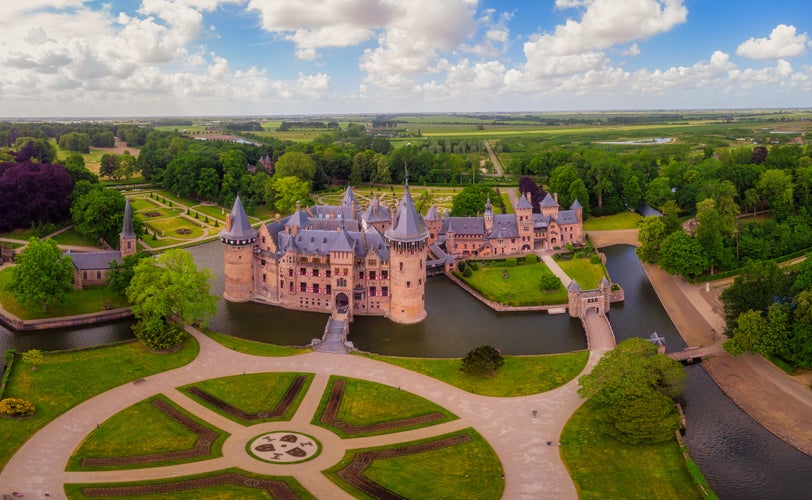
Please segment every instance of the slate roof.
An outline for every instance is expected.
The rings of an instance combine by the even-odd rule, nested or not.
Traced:
[[[581,289],[577,282],[573,279],[567,287],[567,290],[571,292],[577,292],[581,291]]]
[[[570,208],[572,210],[579,209],[583,209],[582,205],[580,203],[577,199],[575,199],[572,204]]]
[[[348,185],[345,191],[342,201],[342,205],[346,207],[353,207],[354,202],[357,205],[356,199],[350,185]]]
[[[540,206],[544,208],[545,207],[558,207],[559,205],[555,200],[553,196],[549,193],[548,193],[540,203]]]
[[[235,240],[239,241],[256,239],[258,233],[249,223],[248,219],[238,194],[233,206],[230,217],[231,226],[229,230],[223,229],[219,234],[220,238],[226,240]]]
[[[307,215],[305,211],[300,209],[295,211],[293,215],[289,217],[285,225],[287,226],[294,227],[307,228],[311,226],[311,220]]]
[[[453,231],[457,234],[462,235],[485,235],[484,219],[480,217],[448,217],[448,224],[445,229],[449,232]]]
[[[68,251],[65,253],[72,258],[73,265],[78,271],[91,270],[95,270],[110,269],[110,262],[113,261],[120,263],[122,262],[121,251],[106,251],[81,253]]]
[[[337,206],[330,206],[323,205],[319,206],[314,206],[310,208],[311,218],[325,219],[336,218],[334,219],[342,218],[347,220],[356,218],[352,208],[353,207]]]
[[[532,209],[532,204],[527,200],[526,196],[522,195],[521,194],[518,198],[516,206],[517,209]]]
[[[425,221],[436,221],[437,219],[437,212],[436,207],[432,204],[429,209],[425,217],[424,218]]]
[[[574,224],[578,222],[577,214],[575,210],[567,210],[563,211],[560,211],[556,219],[559,224]]]
[[[492,229],[490,234],[488,236],[489,239],[510,238],[519,238],[519,233],[516,221],[516,216],[511,214],[499,214],[494,216]]]
[[[345,219],[342,218],[338,219],[310,219],[311,224],[310,229],[319,230],[327,230],[336,231],[339,227],[343,227],[344,230],[351,231],[360,231],[360,225],[358,221],[353,219]]]
[[[382,261],[390,261],[390,254],[389,249],[384,240],[383,236],[376,230],[374,226],[369,226],[364,235],[367,249],[367,253],[371,250],[375,252]]]
[[[605,276],[604,276],[600,282],[599,284],[599,288],[607,287],[607,288],[611,287],[611,284]]]
[[[133,239],[136,238],[134,233],[132,221],[131,210],[130,206],[129,199],[126,199],[125,203],[125,207],[122,231],[120,235],[123,238],[129,238]]]
[[[416,241],[421,240],[427,237],[428,233],[423,222],[422,218],[417,212],[407,184],[400,202],[394,224],[386,232],[386,237],[393,240],[404,241]]]
[[[367,222],[386,222],[391,220],[389,212],[385,206],[380,205],[378,197],[375,196],[362,216],[362,219]]]
[[[492,205],[490,199],[488,195],[484,208],[484,215],[493,215]]]
[[[537,214],[533,214],[534,228],[543,228],[548,227],[551,221],[552,221],[552,217],[548,215]]]
[[[310,230],[301,230],[294,236],[284,232],[278,233],[278,240],[280,251],[285,251],[289,249],[302,253],[308,254],[329,255],[331,249],[339,251],[354,251],[356,256],[364,256],[363,244],[361,244],[362,233],[347,231],[342,231],[338,232],[334,231],[318,230],[308,229]],[[341,237],[345,238],[345,242],[336,242]],[[341,250],[345,246],[351,250]]]
[[[333,242],[332,246],[330,248],[331,251],[344,252],[354,252],[356,244],[355,240],[349,237],[348,232],[343,230],[339,230],[337,236]]]

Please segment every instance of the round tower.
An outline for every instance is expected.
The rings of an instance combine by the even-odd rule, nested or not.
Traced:
[[[253,292],[253,251],[258,232],[250,226],[239,196],[237,196],[231,212],[227,217],[225,229],[220,232],[220,240],[226,245],[224,263],[225,290],[223,296],[226,300],[234,302],[244,302],[249,300]]]
[[[395,322],[407,324],[420,322],[426,317],[425,298],[426,265],[429,233],[415,207],[407,184],[396,215],[394,223],[384,234],[390,253],[390,286],[391,290],[390,309],[390,319]]]
[[[123,258],[135,254],[137,250],[137,238],[134,232],[133,227],[131,211],[129,200],[128,197],[125,202],[125,208],[122,231],[120,235],[119,249]]]

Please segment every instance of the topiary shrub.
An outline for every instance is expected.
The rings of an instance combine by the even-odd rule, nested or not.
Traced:
[[[188,334],[176,324],[168,324],[163,318],[157,317],[148,317],[134,324],[132,329],[137,339],[154,351],[168,351],[184,343],[188,339]]]
[[[512,257],[505,259],[505,267],[511,268],[512,267],[516,267],[517,265],[517,258],[513,257]]]
[[[472,275],[472,271],[470,267],[466,266],[463,271],[463,276],[466,277],[466,278],[471,276]]]
[[[35,406],[28,401],[22,399],[12,398],[7,398],[0,401],[0,414],[12,417],[29,417],[34,415],[35,411]]]
[[[466,265],[465,261],[459,261],[457,264],[457,268],[459,272],[464,272],[465,268],[466,270]]]
[[[500,350],[490,345],[484,345],[476,348],[466,354],[462,361],[460,370],[468,375],[485,376],[491,376],[498,369],[503,366],[504,360]]]
[[[553,291],[558,289],[562,285],[560,278],[554,275],[550,274],[543,274],[540,280],[540,288],[544,291]]]
[[[590,258],[590,262],[593,264],[601,264],[602,262],[601,256],[597,254],[593,254]]]
[[[479,270],[479,265],[477,262],[473,261],[468,261],[467,264],[468,267],[475,271]]]
[[[538,262],[539,258],[536,254],[532,253],[527,255],[526,254],[525,261],[527,264],[534,264]]]

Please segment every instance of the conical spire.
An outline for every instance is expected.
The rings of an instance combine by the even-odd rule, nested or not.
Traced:
[[[487,215],[493,215],[492,204],[489,196],[488,195],[487,200],[484,209],[484,214]]]
[[[220,237],[222,241],[234,244],[240,244],[253,243],[256,239],[258,232],[250,225],[239,195],[238,195],[234,203],[226,228],[220,232]]]
[[[403,241],[416,241],[428,237],[428,233],[422,219],[417,212],[407,184],[406,184],[403,196],[399,205],[393,226],[386,231],[386,237],[391,239]]]
[[[125,202],[125,207],[122,231],[120,235],[122,239],[130,238],[132,239],[136,238],[134,233],[130,205],[128,197]]]

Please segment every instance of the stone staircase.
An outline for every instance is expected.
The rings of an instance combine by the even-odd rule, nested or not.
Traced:
[[[349,319],[346,312],[341,312],[335,311],[327,321],[322,339],[314,339],[312,344],[314,351],[320,352],[340,354],[346,354],[354,350],[352,343],[347,340],[349,329]]]

